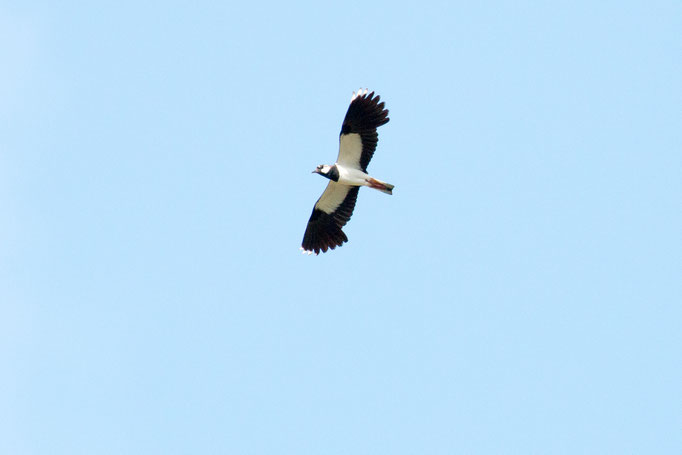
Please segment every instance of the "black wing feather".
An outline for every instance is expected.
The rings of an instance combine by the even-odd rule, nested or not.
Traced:
[[[351,187],[343,201],[335,211],[329,214],[320,209],[314,208],[306,228],[302,244],[303,251],[312,251],[318,254],[337,247],[348,241],[346,234],[341,229],[351,218],[356,203],[359,187]]]
[[[362,153],[360,159],[360,168],[366,173],[367,167],[375,152],[378,140],[377,128],[389,122],[388,110],[384,108],[384,102],[380,102],[380,95],[374,96],[374,92],[358,96],[351,102],[343,122],[340,135],[355,133],[360,134],[362,143]]]

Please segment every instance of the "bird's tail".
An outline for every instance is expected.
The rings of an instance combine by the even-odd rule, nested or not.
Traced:
[[[370,177],[367,181],[370,187],[378,190],[387,194],[392,195],[392,190],[394,189],[394,185],[375,179]]]

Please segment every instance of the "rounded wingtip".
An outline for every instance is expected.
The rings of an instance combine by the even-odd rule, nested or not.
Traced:
[[[364,89],[360,88],[357,92],[353,92],[352,96],[351,101],[355,100],[356,98],[366,96],[368,92],[368,89],[366,88]]]

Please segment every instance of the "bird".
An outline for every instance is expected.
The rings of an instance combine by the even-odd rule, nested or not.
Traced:
[[[339,140],[339,153],[334,165],[319,164],[313,172],[330,180],[325,190],[315,204],[307,224],[300,249],[305,254],[326,252],[342,245],[349,240],[342,229],[352,216],[360,187],[366,186],[391,195],[395,185],[374,178],[367,174],[367,167],[374,154],[378,141],[377,128],[389,122],[388,112],[384,102],[380,102],[380,96],[372,92],[368,94],[368,89],[361,89],[353,93],[350,104],[342,124]]]

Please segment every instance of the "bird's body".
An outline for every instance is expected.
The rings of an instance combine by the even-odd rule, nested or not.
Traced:
[[[348,240],[341,228],[345,225],[352,215],[360,186],[367,186],[391,195],[394,186],[371,177],[367,172],[367,166],[373,155],[378,141],[377,128],[389,121],[388,110],[384,109],[384,103],[379,103],[380,96],[375,97],[373,92],[368,95],[367,90],[361,91],[354,93],[343,123],[339,143],[339,153],[335,165],[320,165],[313,171],[329,179],[329,184],[315,205],[306,229],[301,249],[309,254],[323,252],[341,245]]]
[[[358,169],[342,166],[344,165],[335,164],[338,170],[339,174],[339,178],[338,183],[353,186],[363,186],[368,185],[368,181],[370,177],[368,174]]]

